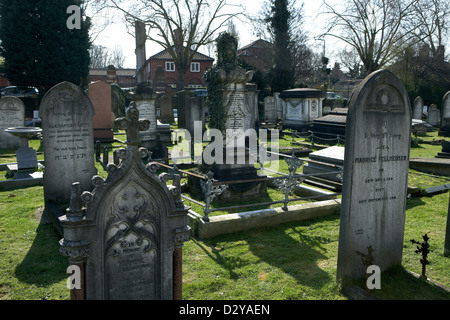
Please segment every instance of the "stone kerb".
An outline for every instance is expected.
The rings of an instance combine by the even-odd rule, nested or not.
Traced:
[[[176,286],[181,284],[181,279],[174,279],[174,274],[179,274],[180,265],[174,263],[180,263],[180,254],[176,253],[181,249],[183,242],[188,240],[190,231],[187,225],[187,212],[189,208],[185,207],[181,199],[181,190],[179,176],[174,178],[174,186],[166,186],[167,175],[157,176],[155,173],[158,167],[155,163],[145,165],[141,159],[149,157],[146,148],[139,148],[139,131],[148,130],[149,121],[139,121],[139,112],[133,104],[127,111],[127,118],[117,119],[115,123],[118,128],[127,131],[127,148],[119,150],[120,166],[112,164],[107,167],[108,175],[105,180],[96,175],[92,180],[94,191],[81,193],[74,185],[70,210],[61,219],[64,229],[64,238],[61,248],[61,253],[69,258],[70,263],[80,265],[85,273],[84,298],[88,300],[123,300],[170,300],[180,295]]]
[[[337,280],[348,278],[364,278],[367,266],[362,265],[361,258],[355,251],[366,253],[370,245],[374,251],[374,263],[383,271],[392,266],[401,264],[403,243],[411,129],[411,111],[409,99],[401,82],[394,74],[386,70],[380,70],[370,75],[361,83],[350,102],[347,120],[343,189],[337,273]]]

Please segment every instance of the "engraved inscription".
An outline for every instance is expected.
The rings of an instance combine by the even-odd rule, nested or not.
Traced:
[[[157,262],[159,251],[158,246],[156,222],[154,215],[154,207],[151,203],[151,199],[148,193],[135,183],[131,182],[117,195],[109,211],[109,219],[106,224],[106,256],[109,299],[156,299]]]

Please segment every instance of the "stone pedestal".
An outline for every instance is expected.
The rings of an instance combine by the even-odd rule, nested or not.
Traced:
[[[139,133],[141,142],[140,145],[150,151],[153,159],[163,159],[168,157],[168,150],[163,146],[157,124],[156,109],[155,103],[160,94],[153,92],[152,88],[145,85],[138,85],[133,92],[128,95],[128,99],[134,102],[139,112],[141,119],[145,119],[150,121],[150,126],[148,130]]]

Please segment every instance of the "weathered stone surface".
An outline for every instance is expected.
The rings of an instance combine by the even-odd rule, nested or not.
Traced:
[[[181,267],[179,258],[174,265],[173,255],[189,237],[189,228],[187,224],[187,210],[181,199],[180,176],[174,176],[173,186],[166,186],[166,175],[159,176],[155,174],[158,166],[153,163],[145,165],[141,159],[147,157],[147,149],[138,147],[139,137],[138,132],[147,130],[149,125],[147,120],[139,121],[139,112],[133,103],[127,111],[127,118],[120,118],[115,121],[119,129],[127,130],[127,148],[119,150],[119,156],[122,161],[119,167],[115,165],[108,165],[108,176],[106,180],[96,176],[91,180],[95,188],[92,192],[81,193],[81,189],[75,184],[70,209],[65,216],[61,218],[64,228],[64,238],[61,248],[62,254],[68,256],[71,264],[82,264],[85,270],[85,298],[89,300],[93,299],[122,300],[173,300],[173,272]]]
[[[23,127],[25,120],[25,107],[22,101],[15,97],[7,97],[9,96],[0,98],[0,148],[19,148],[21,145],[21,139],[8,133],[4,132],[5,129],[13,127]]]
[[[366,252],[369,246],[373,247],[374,264],[380,267],[382,271],[393,265],[401,264],[403,243],[411,129],[411,110],[409,100],[401,81],[388,70],[380,70],[369,75],[360,85],[350,101],[347,119],[343,189],[337,273],[338,280],[346,277],[357,278],[364,277],[367,267],[361,262],[361,258],[355,251]]]
[[[42,100],[40,108],[40,115],[42,119],[43,140],[45,164],[44,179],[44,193],[46,201],[52,201],[56,203],[65,203],[69,201],[71,193],[71,186],[73,182],[80,182],[83,189],[87,190],[91,189],[91,177],[98,173],[95,167],[93,127],[92,120],[94,112],[90,99],[79,87],[68,82],[63,82],[50,89]]]

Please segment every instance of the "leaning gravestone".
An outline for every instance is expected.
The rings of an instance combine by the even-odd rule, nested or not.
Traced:
[[[13,127],[23,127],[25,122],[25,105],[19,98],[6,96],[0,99],[0,148],[19,148],[21,145],[21,138],[12,135],[8,133],[4,132],[4,130]]]
[[[181,248],[183,243],[189,239],[190,230],[187,224],[187,210],[181,199],[180,176],[175,174],[173,186],[166,186],[168,174],[156,175],[157,165],[153,163],[144,166],[142,158],[147,157],[148,151],[140,147],[139,131],[148,130],[149,120],[139,120],[139,112],[133,102],[126,112],[127,117],[117,119],[115,125],[120,129],[127,131],[127,148],[119,150],[118,154],[122,161],[119,167],[112,164],[108,166],[108,177],[104,181],[99,175],[92,179],[95,188],[92,193],[86,191],[82,194],[78,184],[73,185],[74,190],[70,209],[62,219],[64,228],[64,237],[61,248],[61,253],[69,257],[71,265],[77,265],[84,274],[85,282],[76,297],[89,300],[168,300],[181,298]]]
[[[45,200],[55,203],[68,203],[71,195],[71,183],[78,181],[85,190],[91,189],[91,177],[97,173],[94,156],[93,118],[94,110],[89,97],[77,86],[68,82],[62,82],[48,91],[41,102],[40,113],[42,120],[42,128],[45,165],[44,178],[44,194]]]
[[[411,112],[409,100],[401,81],[388,70],[380,70],[369,75],[360,85],[350,101],[347,119],[344,171],[337,273],[337,278],[341,280],[347,277],[356,279],[364,277],[367,268],[361,261],[361,257],[355,252],[368,253],[368,247],[373,247],[374,263],[383,271],[392,266],[401,264],[403,244],[411,130]]]

